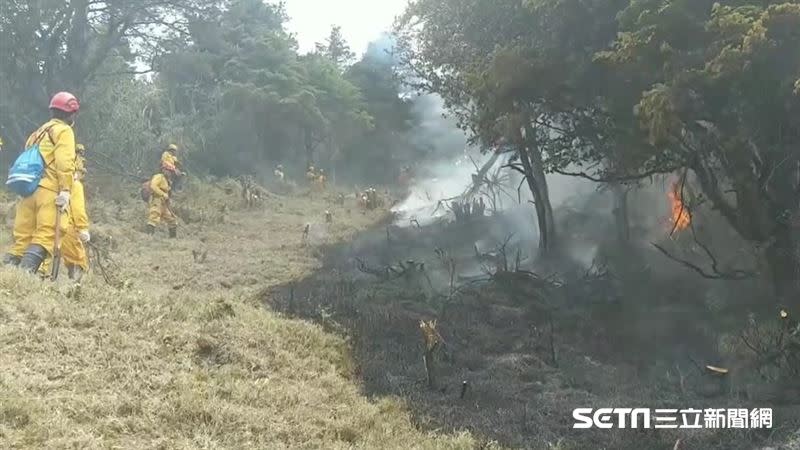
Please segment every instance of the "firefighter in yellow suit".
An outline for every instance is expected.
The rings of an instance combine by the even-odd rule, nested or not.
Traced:
[[[68,220],[62,220],[68,217],[62,217],[61,230],[61,255],[68,272],[68,277],[76,282],[80,282],[83,276],[89,269],[89,261],[85,246],[90,240],[89,225],[89,220],[86,208],[84,188],[82,181],[86,173],[85,164],[85,147],[79,143],[76,147],[76,169],[69,210]],[[48,258],[42,266],[41,274],[45,276],[50,273],[52,258]]]
[[[161,165],[174,166],[177,170],[180,166],[180,164],[177,155],[178,149],[177,145],[173,144],[169,144],[162,154],[161,159]]]
[[[164,164],[160,173],[153,176],[150,182],[150,196],[148,212],[148,219],[147,230],[148,234],[154,234],[157,227],[162,221],[167,224],[170,238],[177,238],[177,218],[173,213],[169,205],[172,185],[176,176],[176,167],[166,164]]]
[[[62,245],[62,256],[70,279],[79,282],[84,274],[89,270],[89,262],[85,245],[91,240],[89,230],[90,225],[86,205],[83,181],[86,173],[84,154],[85,150],[81,144],[77,146],[78,155],[76,162],[76,174],[73,186],[72,202],[70,208],[70,226],[66,233]]]
[[[54,252],[56,222],[58,215],[68,210],[75,172],[75,137],[72,127],[80,106],[77,98],[68,92],[59,92],[51,99],[50,106],[52,119],[44,124],[30,136],[26,143],[27,148],[37,143],[46,166],[38,188],[31,196],[23,198],[17,203],[13,234],[15,243],[3,259],[4,263],[14,265],[31,273],[36,273],[44,260]]]
[[[174,176],[172,182],[172,186],[176,191],[180,191],[184,175],[181,163],[178,157],[178,146],[174,144],[169,144],[162,154],[161,159],[161,166],[174,167]]]

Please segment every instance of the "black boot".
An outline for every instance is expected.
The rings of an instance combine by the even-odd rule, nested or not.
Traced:
[[[21,257],[9,253],[4,255],[2,261],[2,265],[9,266],[7,265],[14,266],[19,266],[21,259]]]
[[[33,244],[28,247],[19,264],[20,268],[30,273],[36,273],[44,260],[48,256],[48,251],[40,245],[36,244]]]
[[[156,230],[156,227],[153,225],[148,224],[146,228],[146,233],[149,235],[154,235]]]
[[[177,228],[175,227],[170,227],[169,230],[169,237],[172,238],[176,238],[177,236]]]

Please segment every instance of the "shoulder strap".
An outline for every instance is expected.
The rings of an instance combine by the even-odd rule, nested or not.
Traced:
[[[46,134],[50,140],[51,143],[55,145],[54,139],[51,134],[51,130],[57,125],[57,123],[53,123],[43,130],[39,135],[32,145],[35,145],[40,143]],[[42,158],[45,164],[45,167],[49,167],[51,163],[55,162],[55,152],[53,152],[52,161],[48,162],[46,158],[42,154]],[[39,152],[41,156],[41,148]]]
[[[43,130],[41,132],[33,142],[31,145],[32,146],[40,143],[46,134],[52,143],[55,144],[55,143],[50,132],[54,126],[55,128],[56,123],[52,123],[47,127]]]

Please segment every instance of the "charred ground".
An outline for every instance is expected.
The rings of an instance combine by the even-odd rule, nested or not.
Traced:
[[[598,217],[565,208],[560,212],[560,226],[573,238],[571,248],[584,249],[584,242],[601,242],[588,266],[568,256],[537,260],[526,254],[533,242],[513,236],[510,213],[462,222],[441,221],[424,227],[383,224],[349,243],[327,249],[324,268],[306,279],[265,291],[264,298],[273,308],[292,316],[312,319],[350,337],[356,356],[358,373],[368,395],[395,395],[409,400],[418,422],[432,428],[465,429],[508,446],[531,448],[672,448],[680,438],[687,448],[755,448],[786,439],[787,430],[798,423],[797,384],[773,373],[777,370],[742,343],[743,326],[764,339],[780,322],[773,310],[759,303],[755,282],[721,283],[702,279],[648,246],[620,246],[613,238],[613,225]],[[776,432],[656,430],[625,430],[573,431],[572,409],[577,407],[726,408],[776,406]],[[428,387],[420,322],[435,319],[444,342],[436,356],[434,386]],[[672,249],[691,245],[685,236],[670,239],[666,231],[661,244]],[[730,376],[717,377],[704,366],[735,367]]]

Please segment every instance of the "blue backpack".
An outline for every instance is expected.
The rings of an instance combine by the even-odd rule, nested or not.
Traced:
[[[49,131],[53,126],[51,125],[41,133],[33,143],[23,153],[19,155],[10,169],[6,184],[11,191],[23,197],[29,197],[37,190],[45,169],[45,162],[40,151],[40,143],[44,136],[49,135]]]

